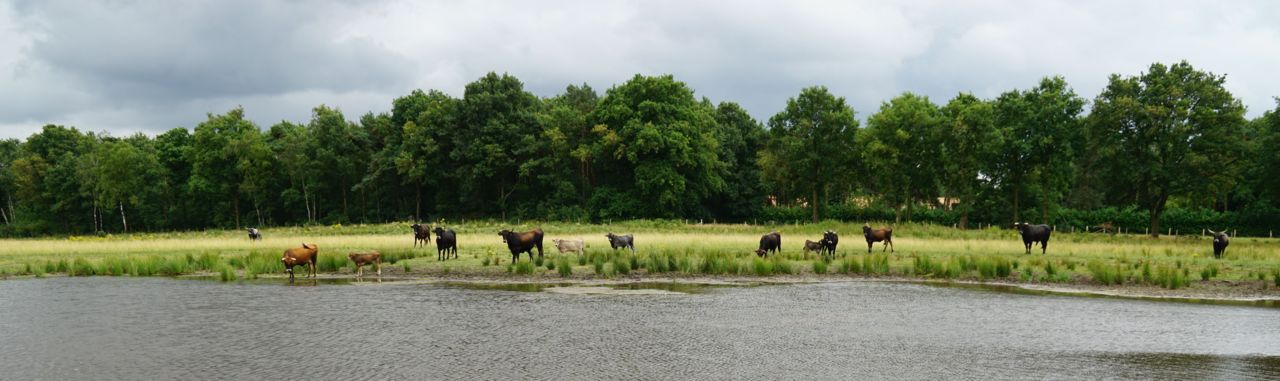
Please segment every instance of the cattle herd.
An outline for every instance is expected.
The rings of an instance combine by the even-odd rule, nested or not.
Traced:
[[[442,227],[431,228],[421,224],[410,225],[414,238],[414,247],[425,246],[430,243],[433,232],[436,237],[438,261],[458,258],[457,235],[454,230]],[[539,227],[529,231],[517,232],[505,229],[497,233],[507,245],[514,264],[522,253],[527,253],[532,261],[534,248],[538,253],[538,257],[542,258],[544,233]],[[294,279],[294,267],[301,265],[308,270],[308,277],[315,277],[318,248],[315,244],[302,243],[301,247],[286,249],[281,260],[292,283]],[[1048,225],[1017,222],[1013,226],[1021,237],[1025,248],[1025,254],[1030,254],[1034,244],[1040,245],[1042,255],[1047,253],[1047,247],[1053,228]],[[812,252],[822,256],[834,257],[839,240],[838,234],[833,230],[826,230],[818,241],[805,240],[802,248],[805,255]],[[883,242],[883,251],[894,251],[892,227],[873,228],[868,223],[862,227],[869,254],[875,243]],[[754,252],[761,257],[779,254],[782,249],[782,234],[775,230],[761,236],[758,247]],[[378,251],[348,253],[348,257],[357,267],[357,277],[363,276],[363,266],[373,263],[379,276],[381,275],[381,257]],[[625,249],[635,252],[635,235],[609,232],[605,235],[613,250]],[[562,239],[551,239],[559,253],[585,253],[586,245],[582,238],[574,240]],[[1230,241],[1226,231],[1207,230],[1213,237],[1213,254],[1215,258],[1221,258]],[[248,228],[250,241],[262,240],[262,235],[257,228]]]

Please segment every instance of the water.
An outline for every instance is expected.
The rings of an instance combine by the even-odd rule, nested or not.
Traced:
[[[54,278],[0,282],[0,374],[3,379],[579,379],[911,379],[934,378],[1034,379],[1121,378],[1162,379],[1280,379],[1280,309],[1008,293],[896,283],[860,282],[703,289],[680,295],[581,295],[407,283],[290,286],[274,281],[239,284],[156,278]]]

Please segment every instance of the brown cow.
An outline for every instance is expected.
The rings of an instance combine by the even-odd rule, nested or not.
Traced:
[[[294,272],[293,267],[299,265],[306,265],[309,269],[309,277],[315,277],[317,272],[316,262],[318,255],[318,247],[314,244],[309,244],[303,243],[301,248],[294,248],[286,249],[281,260],[284,265],[289,276],[290,283],[294,280]]]
[[[821,242],[817,242],[806,240],[804,244],[803,253],[806,257],[809,252],[813,251],[814,252],[818,252],[824,250],[824,246]]]
[[[508,245],[509,249],[513,256],[512,263],[516,263],[521,252],[528,252],[531,260],[533,255],[532,249],[536,247],[538,251],[538,256],[542,258],[543,254],[542,244],[544,233],[540,228],[536,228],[528,232],[518,233],[504,229],[498,233]]]
[[[365,252],[353,252],[349,253],[348,258],[357,266],[357,277],[363,277],[362,267],[371,263],[375,265],[378,277],[381,277],[380,258],[380,253],[375,250]]]
[[[877,229],[873,229],[866,223],[863,228],[864,233],[868,246],[868,253],[870,253],[874,243],[884,241],[884,249],[890,249],[892,252],[892,228],[888,227]]]

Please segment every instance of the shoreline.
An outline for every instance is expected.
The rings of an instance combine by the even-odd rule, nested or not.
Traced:
[[[755,286],[860,282],[875,283],[902,283],[941,287],[950,287],[999,292],[1010,292],[1030,295],[1096,297],[1156,301],[1260,306],[1280,308],[1280,289],[1268,288],[1264,291],[1240,286],[1238,282],[1219,282],[1209,287],[1185,288],[1173,290],[1150,286],[1130,285],[1117,287],[1077,283],[1054,284],[1050,283],[1028,283],[1005,281],[983,281],[963,279],[934,279],[898,276],[800,275],[778,275],[763,277],[727,275],[658,276],[634,275],[609,278],[587,277],[523,276],[493,276],[489,274],[391,274],[380,277],[367,275],[361,279],[346,273],[321,273],[314,280],[325,282],[347,281],[356,286],[381,283],[400,284],[487,285],[526,285],[556,287],[593,287],[632,286],[650,284],[670,284],[704,286],[750,287]],[[173,279],[216,280],[218,274],[209,272],[169,277]],[[283,274],[259,274],[257,280],[284,280],[288,277]],[[3,279],[40,279],[30,275]],[[297,282],[306,282],[308,278],[298,278]],[[156,278],[152,277],[128,277],[133,278]]]

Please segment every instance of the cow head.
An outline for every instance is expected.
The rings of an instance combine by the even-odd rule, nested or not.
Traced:
[[[511,235],[515,234],[515,233],[509,230],[505,229],[500,231],[497,234],[501,236],[503,239],[503,243],[507,243]]]
[[[864,234],[870,234],[872,231],[872,229],[869,224],[864,224],[863,229]]]
[[[562,241],[563,240],[557,239],[553,239],[551,240],[555,245],[559,246]]]
[[[1014,229],[1021,233],[1025,233],[1027,229],[1030,225],[1026,223],[1020,222],[1016,222],[1014,225]]]
[[[415,223],[415,224],[410,225],[411,229],[415,232],[421,232],[422,230],[422,225],[420,224]]]
[[[436,236],[442,235],[444,231],[444,228],[442,227],[437,227],[432,231],[438,235]]]

